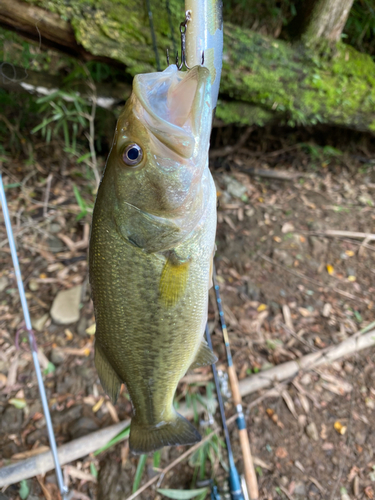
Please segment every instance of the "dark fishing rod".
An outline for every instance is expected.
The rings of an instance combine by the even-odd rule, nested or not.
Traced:
[[[218,400],[224,434],[227,450],[229,466],[229,481],[231,500],[244,500],[243,492],[242,491],[240,478],[237,470],[235,464],[232,451],[229,433],[226,421],[224,405],[221,394],[219,379],[215,364],[213,364],[212,369]],[[212,344],[208,324],[206,324],[206,337],[209,348],[212,350]]]
[[[217,282],[215,264],[213,264],[213,280],[214,288],[221,326],[226,353],[228,368],[227,370],[230,382],[232,395],[238,416],[236,420],[240,441],[244,465],[244,472],[247,489],[251,500],[257,500],[259,497],[258,485],[254,466],[251,451],[249,439],[246,427],[246,422],[243,411],[242,402],[242,398],[240,393],[238,380],[231,353],[229,339],[222,302],[220,295],[219,286]]]

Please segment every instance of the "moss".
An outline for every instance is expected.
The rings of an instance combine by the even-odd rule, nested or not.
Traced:
[[[109,57],[124,63],[127,67],[127,71],[133,76],[139,73],[155,71],[156,67],[156,60],[151,41],[151,35],[147,11],[144,3],[137,0],[103,0],[99,3],[95,0],[26,0],[29,2],[59,14],[63,19],[71,22],[78,42],[87,50],[95,55]],[[166,48],[172,49],[170,28],[167,15],[164,8],[161,16],[157,15],[160,11],[160,3],[156,0],[151,1],[159,54],[162,66],[166,65],[165,58]],[[172,15],[172,24],[175,28],[175,38],[177,38],[178,27],[184,15],[183,6],[178,0],[170,0]]]
[[[301,124],[314,124],[321,122],[343,126],[349,126],[363,130],[368,130],[374,118],[375,88],[375,64],[369,56],[358,52],[350,46],[340,43],[333,49],[321,46],[313,50],[300,45],[291,45],[286,42],[266,37],[248,30],[227,26],[227,42],[221,92],[226,95],[261,107],[274,115],[274,119],[279,117],[290,125]]]
[[[225,122],[236,121],[240,123],[265,123],[271,119],[283,121],[291,125],[324,123],[366,130],[374,130],[375,80],[375,62],[369,57],[342,43],[331,49],[327,46],[320,46],[313,49],[264,36],[247,29],[237,27],[227,23],[225,27],[225,46],[221,90],[222,97],[226,102],[228,97],[236,102],[228,102],[217,112]],[[71,21],[78,41],[89,51],[96,55],[111,57],[124,63],[130,75],[156,70],[155,58],[145,3],[138,0],[55,0],[26,0],[54,12]],[[163,67],[165,50],[172,47],[170,26],[165,6],[161,10],[159,0],[151,0],[151,4],[160,59]],[[178,0],[169,0],[172,14],[172,24],[177,42],[179,24],[184,15],[182,3]]]
[[[235,123],[242,125],[252,125],[263,126],[268,123],[274,118],[274,114],[263,108],[242,102],[234,101],[228,101],[228,102],[219,100],[216,110],[216,118],[226,124]]]

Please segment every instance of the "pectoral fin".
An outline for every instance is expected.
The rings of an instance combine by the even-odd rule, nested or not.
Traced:
[[[218,359],[217,357],[209,347],[206,341],[204,339],[201,344],[195,359],[189,369],[189,370],[200,367],[215,364]]]
[[[95,359],[94,357],[95,364],[100,380],[102,387],[113,403],[116,403],[120,392],[122,382],[110,364],[105,355],[96,341],[95,348]]]
[[[120,208],[118,207],[113,210],[114,221],[121,236],[135,246],[140,248],[148,253],[161,252],[177,245],[181,237],[181,228],[172,220],[155,216],[147,213],[127,203],[122,203]]]
[[[170,252],[168,259],[164,266],[160,280],[159,287],[160,299],[163,304],[168,307],[174,306],[183,295],[185,291],[190,263],[189,259],[183,260],[179,260],[173,252]]]

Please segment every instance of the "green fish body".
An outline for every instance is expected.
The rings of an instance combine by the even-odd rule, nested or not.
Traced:
[[[118,121],[114,141],[99,189],[93,215],[89,257],[90,277],[96,320],[95,363],[103,387],[112,400],[116,402],[122,382],[126,384],[134,409],[130,430],[130,448],[137,453],[146,453],[168,445],[191,444],[201,439],[194,426],[176,412],[173,406],[173,398],[179,381],[189,368],[213,363],[217,360],[202,337],[207,319],[208,291],[210,286],[216,227],[216,189],[207,165],[212,112],[210,74],[206,68],[197,66],[187,73],[178,72],[173,65],[163,72],[135,76],[133,91]]]

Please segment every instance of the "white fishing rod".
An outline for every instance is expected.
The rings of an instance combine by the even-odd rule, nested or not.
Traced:
[[[54,461],[57,480],[60,492],[63,500],[68,500],[67,494],[68,489],[64,482],[63,476],[57,452],[57,448],[49,408],[40,366],[37,353],[37,348],[31,323],[31,321],[22,278],[18,259],[14,237],[7,204],[1,171],[0,173],[0,201],[2,208],[13,264],[18,287],[19,294],[25,322],[25,328],[28,333],[31,351],[39,389],[42,405],[44,413],[50,446]]]

